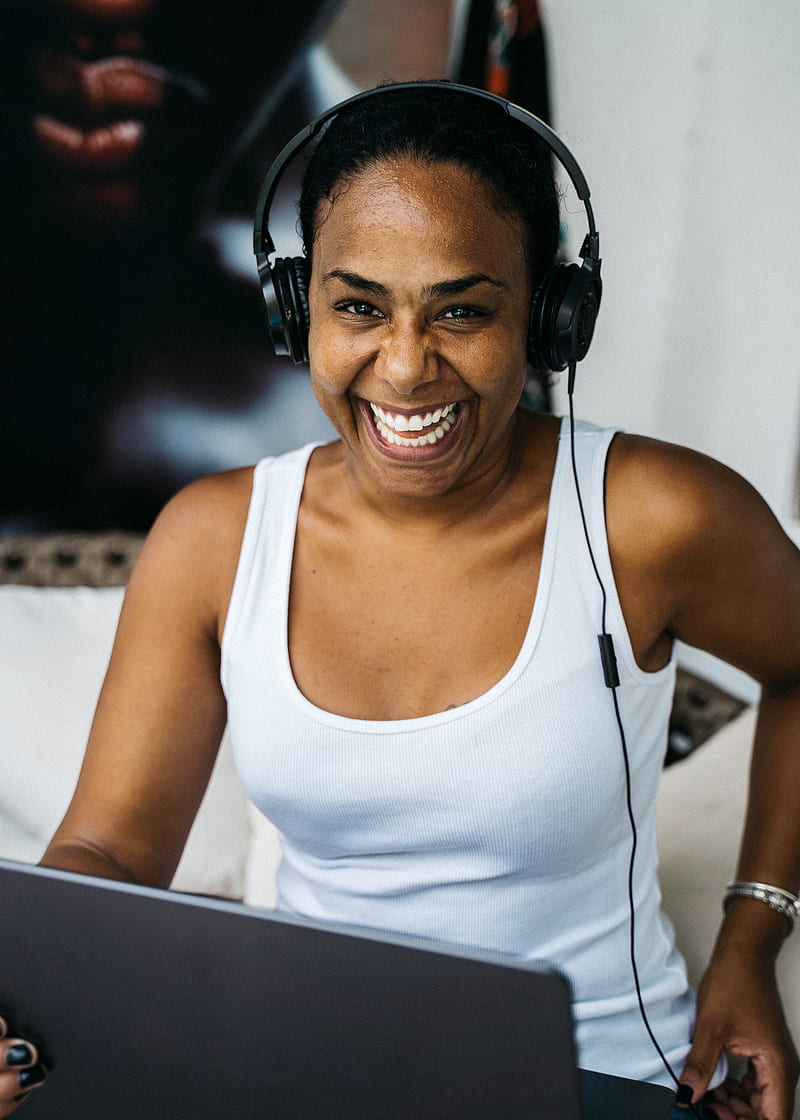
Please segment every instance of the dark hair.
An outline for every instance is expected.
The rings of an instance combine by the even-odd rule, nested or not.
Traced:
[[[475,174],[493,189],[498,208],[521,217],[526,234],[526,247],[534,287],[554,262],[559,243],[559,204],[553,176],[553,156],[545,142],[533,131],[506,114],[501,107],[488,100],[444,87],[406,88],[383,86],[380,96],[365,99],[341,111],[330,123],[306,166],[299,205],[300,227],[306,253],[311,260],[321,203],[334,200],[338,192],[363,171],[382,161],[407,157],[429,163],[454,163]]]

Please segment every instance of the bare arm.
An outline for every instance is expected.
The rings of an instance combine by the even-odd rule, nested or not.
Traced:
[[[168,504],[150,534],[129,583],[109,668],[100,696],[79,781],[71,803],[41,862],[66,869],[163,886],[170,883],[211,773],[227,715],[219,678],[219,642],[235,570],[249,491],[248,472],[233,472],[194,484]]]
[[[646,441],[622,439],[609,468],[609,534],[625,610],[640,663],[654,668],[663,653],[665,639],[678,638],[717,655],[754,676],[763,687],[754,747],[747,815],[738,865],[738,878],[770,883],[796,893],[800,887],[800,816],[796,809],[796,792],[800,787],[800,556],[760,497],[740,477],[702,456]],[[773,1120],[789,1120],[799,1063],[782,1014],[775,983],[774,962],[787,931],[787,921],[760,902],[744,898],[730,904],[700,990],[695,1040],[682,1078],[702,1096],[722,1049],[752,1058],[756,1080],[745,1089],[741,1115]],[[721,1103],[717,1112],[726,1119],[735,1114]],[[625,511],[637,510],[634,529]]]

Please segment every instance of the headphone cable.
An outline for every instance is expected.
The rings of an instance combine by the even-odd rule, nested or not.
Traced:
[[[630,962],[641,1019],[652,1043],[666,1071],[675,1084],[679,1097],[679,1103],[686,1104],[698,1120],[703,1120],[693,1102],[680,1100],[682,1085],[656,1037],[649,1020],[643,998],[636,955],[636,925],[634,891],[634,875],[638,841],[638,833],[633,805],[630,760],[617,692],[620,683],[612,637],[606,630],[607,592],[597,564],[589,533],[576,462],[574,405],[573,396],[576,364],[573,358],[570,362],[568,389],[570,446],[572,472],[583,533],[594,573],[602,596],[601,632],[598,636],[605,683],[610,690],[622,752],[625,776],[626,806],[631,832],[631,843],[627,887],[630,936],[629,940]]]

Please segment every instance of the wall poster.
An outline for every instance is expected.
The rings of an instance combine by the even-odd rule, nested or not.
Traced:
[[[535,0],[294,0],[290,5],[254,0],[6,0],[2,41],[3,149],[10,157],[1,185],[7,294],[2,306],[3,373],[0,491],[0,533],[7,535],[65,530],[146,529],[167,498],[190,479],[331,435],[313,399],[305,369],[271,356],[252,252],[252,216],[261,176],[285,141],[313,116],[347,95],[386,79],[450,77],[508,95],[546,119],[549,115],[543,33]],[[279,251],[293,234],[295,214],[284,204],[271,223]]]

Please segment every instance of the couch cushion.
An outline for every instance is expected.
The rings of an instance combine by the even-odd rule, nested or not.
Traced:
[[[0,763],[3,779],[0,788],[0,857],[31,862],[38,860],[67,806],[76,781],[94,709],[110,653],[123,594],[123,588],[59,588],[0,586]],[[175,889],[237,897],[243,896],[246,854],[250,835],[246,799],[237,778],[225,738],[211,782],[173,882]]]

